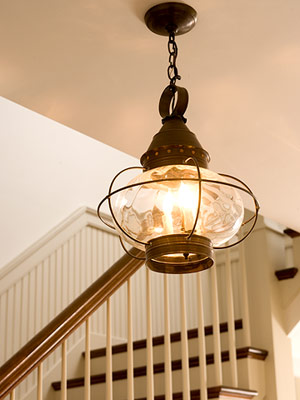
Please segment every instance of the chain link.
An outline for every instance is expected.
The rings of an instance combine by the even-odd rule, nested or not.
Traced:
[[[170,81],[170,86],[176,85],[176,80],[180,80],[181,78],[179,74],[178,75],[178,70],[176,64],[176,62],[178,54],[178,49],[177,45],[175,41],[175,34],[170,32],[169,37],[168,45],[169,57],[169,65],[167,70],[167,74]]]

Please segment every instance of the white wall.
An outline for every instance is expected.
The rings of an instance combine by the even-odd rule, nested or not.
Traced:
[[[1,127],[0,142],[0,269],[6,264],[70,214],[81,206],[89,206],[95,209],[100,199],[107,194],[108,186],[112,178],[119,170],[132,165],[139,165],[138,160],[93,139],[5,99],[0,97],[0,123]]]

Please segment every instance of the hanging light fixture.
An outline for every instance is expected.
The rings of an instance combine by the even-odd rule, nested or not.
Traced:
[[[123,240],[137,248],[145,250],[145,260],[148,267],[156,272],[175,273],[184,273],[200,271],[211,267],[214,262],[214,249],[222,249],[236,245],[246,238],[254,228],[258,216],[259,204],[249,187],[240,180],[228,175],[215,173],[207,168],[210,158],[208,152],[203,149],[195,135],[188,129],[184,115],[188,102],[188,93],[186,89],[175,85],[180,78],[176,64],[178,54],[175,36],[189,32],[196,23],[197,13],[193,8],[183,3],[170,2],[157,5],[148,10],[145,16],[146,25],[153,33],[169,37],[168,46],[169,56],[168,77],[170,82],[161,95],[159,109],[163,125],[160,130],[154,137],[148,149],[140,159],[142,167],[128,167],[117,174],[110,185],[108,194],[100,203],[97,210],[99,218],[101,205],[107,200],[114,224],[124,248]],[[117,189],[113,188],[116,180],[123,172],[135,169],[143,169],[142,173],[129,182],[127,186]],[[251,196],[254,203],[255,213],[248,221],[244,221],[244,207],[239,192],[244,192]],[[252,221],[250,229],[241,239],[229,245],[225,244],[236,235],[242,226]]]

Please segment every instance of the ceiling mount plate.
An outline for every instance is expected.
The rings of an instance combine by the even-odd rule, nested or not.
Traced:
[[[183,3],[173,2],[168,2],[159,4],[149,9],[146,13],[144,18],[147,26],[151,31],[155,33],[160,35],[167,36],[173,32],[177,35],[181,35],[186,33],[190,31],[195,25],[197,20],[197,13],[192,7],[188,5]]]

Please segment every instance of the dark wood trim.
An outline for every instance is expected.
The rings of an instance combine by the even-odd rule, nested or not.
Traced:
[[[268,353],[267,351],[254,348],[250,347],[246,347],[237,349],[237,359],[248,358],[254,359],[263,360],[267,357]],[[77,378],[73,379],[69,379],[67,382],[67,388],[72,388],[82,386],[84,385],[84,378]],[[113,381],[127,379],[127,371],[125,368],[124,370],[114,371],[113,374]],[[146,376],[147,369],[145,365],[140,367],[134,367],[134,377]],[[91,376],[91,384],[104,383],[106,374],[100,374]],[[158,363],[153,365],[153,370],[154,374],[163,373],[164,371],[164,363]],[[189,358],[189,368],[198,367],[199,365],[199,357],[195,356]],[[172,360],[172,371],[181,370],[182,366],[181,360]],[[207,354],[206,359],[206,364],[209,365],[214,363],[214,354]],[[229,361],[229,351],[222,351],[221,356],[223,362]],[[52,387],[56,390],[60,390],[61,384],[59,381],[52,383]]]
[[[219,386],[217,387],[212,387],[207,389],[209,399],[213,399],[223,397],[221,398],[227,397],[243,399],[251,399],[258,395],[257,391],[246,389],[233,388],[224,386]],[[200,394],[200,390],[192,390],[190,393],[190,400],[201,400]],[[173,400],[183,400],[183,392],[173,393]],[[155,395],[153,400],[165,400],[165,395]],[[138,400],[148,400],[145,398],[139,398]]]
[[[284,233],[290,237],[293,238],[299,237],[300,235],[300,233],[292,229],[288,228],[284,230]]]
[[[268,351],[260,349],[253,347],[245,347],[237,349],[237,357],[238,359],[243,358],[248,358],[260,360],[264,361],[268,355]],[[229,352],[228,354],[228,361],[229,359]]]
[[[116,354],[120,353],[127,352],[127,343],[118,345],[112,346],[112,354]],[[95,358],[102,357],[106,355],[106,348],[100,348],[102,349],[97,349],[90,351],[91,358]],[[147,344],[145,339],[140,340],[133,342],[133,350],[145,349]],[[164,345],[164,335],[153,337],[153,346]],[[172,343],[181,341],[181,332],[171,333],[170,338]],[[198,329],[192,329],[188,331],[188,339],[198,338]],[[220,333],[228,332],[228,326],[227,322],[223,322],[225,323],[220,323]],[[235,329],[237,330],[243,328],[242,319],[235,320]],[[212,325],[205,327],[205,335],[207,336],[213,334],[213,329]],[[85,356],[85,352],[82,352],[83,356]]]
[[[144,264],[144,262],[133,258],[126,254],[111,267],[53,320],[35,336],[9,360],[0,368],[0,399],[4,398],[17,385],[31,372],[59,345],[75,330],[117,290],[132,275]],[[132,253],[139,257],[145,255],[142,251],[134,249],[130,249]]]
[[[231,387],[220,386],[218,387],[211,388],[212,390],[208,389],[208,398],[213,398],[223,396],[237,398],[248,399],[252,399],[253,397],[258,395],[258,393],[259,392],[248,389],[233,388]],[[200,397],[200,392],[199,395]]]
[[[280,270],[275,271],[275,274],[277,278],[280,282],[282,280],[291,279],[295,277],[295,276],[298,272],[298,268],[294,267],[290,268],[287,268]]]

